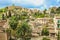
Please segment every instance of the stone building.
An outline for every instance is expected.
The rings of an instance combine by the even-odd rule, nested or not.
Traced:
[[[1,20],[0,23],[0,40],[7,40],[7,36],[6,29],[8,26],[7,25],[7,21],[5,20]]]

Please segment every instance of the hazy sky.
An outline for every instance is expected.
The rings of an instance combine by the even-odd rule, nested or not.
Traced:
[[[27,8],[32,8],[43,9],[55,6],[60,6],[60,0],[0,0],[0,8],[8,6],[12,6],[10,5],[15,4],[17,6],[21,6]]]

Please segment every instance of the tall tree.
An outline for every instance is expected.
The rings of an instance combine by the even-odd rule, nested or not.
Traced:
[[[57,13],[60,14],[60,8],[59,6],[56,10]]]
[[[54,9],[51,9],[51,13],[55,13]]]
[[[54,17],[54,14],[56,14],[55,10],[52,8],[50,12],[50,17]]]
[[[30,37],[31,35],[31,30],[27,23],[25,22],[23,22],[20,26],[19,28],[18,26],[17,32],[16,32],[19,38],[20,38],[21,36],[22,40],[26,40],[26,37]]]
[[[60,32],[58,30],[57,40],[60,40]]]
[[[42,12],[44,12],[45,15],[47,10],[48,9],[46,9]]]
[[[15,16],[11,17],[11,18],[9,22],[11,29],[15,30],[17,28],[18,22],[17,18]]]
[[[5,20],[5,17],[3,13],[2,16],[2,20]]]
[[[11,11],[9,9],[9,17],[11,17]]]
[[[16,35],[15,33],[16,33],[16,29],[18,25],[18,21],[17,18],[15,16],[13,16],[10,18],[9,25],[10,25],[10,28],[11,30],[10,30],[10,40],[12,40],[11,35],[13,36],[16,38],[15,35]],[[13,32],[15,32],[13,33]],[[13,34],[13,35],[12,34]]]

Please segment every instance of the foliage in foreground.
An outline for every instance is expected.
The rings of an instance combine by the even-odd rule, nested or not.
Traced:
[[[23,22],[20,26],[19,28],[18,26],[18,29],[16,33],[17,33],[18,37],[22,37],[23,38],[31,36],[31,30],[29,26],[26,22]]]
[[[17,18],[14,16],[12,17],[11,18],[9,22],[10,26],[11,29],[15,30],[17,28],[18,22]]]

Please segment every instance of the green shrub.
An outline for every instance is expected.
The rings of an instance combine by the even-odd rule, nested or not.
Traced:
[[[45,37],[41,40],[50,40],[50,39]]]
[[[49,32],[45,27],[42,31],[42,35],[48,36],[49,34]]]

